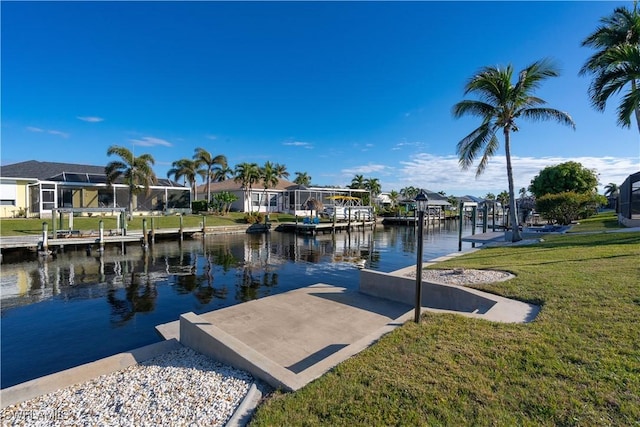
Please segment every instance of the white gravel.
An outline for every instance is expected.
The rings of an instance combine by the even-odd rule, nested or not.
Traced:
[[[248,373],[222,364],[208,357],[187,348],[181,348],[119,371],[8,407],[1,411],[2,426],[203,426],[224,426],[248,391],[253,379]]]
[[[489,283],[508,280],[515,277],[513,274],[501,271],[492,270],[460,269],[424,269],[422,273],[422,279],[429,282],[456,285],[465,285]],[[415,277],[415,271],[406,274],[406,277]]]

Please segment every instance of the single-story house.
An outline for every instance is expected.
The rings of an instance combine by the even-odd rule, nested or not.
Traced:
[[[368,190],[329,187],[308,187],[281,179],[274,188],[265,189],[262,181],[257,182],[250,188],[243,188],[239,182],[230,179],[223,181],[210,183],[210,190],[212,194],[227,192],[234,194],[238,199],[230,205],[232,211],[243,212],[283,212],[301,216],[310,215],[312,211],[316,212],[320,209],[333,207],[336,205],[335,196],[347,196],[361,199],[365,195],[370,195]],[[197,189],[202,198],[206,198],[207,184],[202,184]]]
[[[619,204],[618,202],[619,209],[618,218],[620,223],[628,227],[633,227],[640,226],[640,171],[636,172],[636,173],[629,175],[621,185],[619,191]]]
[[[108,210],[108,208],[128,208],[129,188],[120,180],[110,186],[106,184],[105,166],[100,166],[30,160],[18,163],[0,166],[0,217],[51,217],[54,209],[69,208],[88,211],[94,210]],[[157,211],[165,212],[175,210],[187,212],[190,208],[190,188],[167,179],[158,179],[157,184],[150,187],[150,193],[142,192],[134,197],[134,211],[152,212]]]

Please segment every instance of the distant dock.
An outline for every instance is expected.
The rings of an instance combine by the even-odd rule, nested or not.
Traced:
[[[337,231],[348,231],[356,229],[360,229],[373,228],[377,222],[373,221],[352,221],[350,222],[337,222],[335,223],[323,222],[315,224],[289,222],[285,223],[281,223],[276,227],[275,231],[292,232],[303,234],[308,234],[329,233]]]
[[[397,217],[385,217],[381,220],[383,225],[398,225],[417,226],[418,219],[414,216],[399,216]],[[435,223],[441,221],[448,220],[457,219],[457,216],[439,216],[425,215],[425,223]]]

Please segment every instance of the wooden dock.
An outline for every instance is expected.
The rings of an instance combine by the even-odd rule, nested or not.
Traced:
[[[329,233],[339,231],[348,231],[356,229],[362,229],[369,228],[373,229],[376,223],[375,221],[355,221],[351,222],[339,222],[333,223],[323,222],[316,224],[307,224],[299,222],[297,223],[293,222],[281,223],[276,227],[275,231],[292,232],[303,234],[308,234]]]
[[[90,232],[73,234],[70,233],[64,237],[48,237],[47,242],[49,249],[70,246],[85,246],[100,245],[99,234],[94,231]],[[0,250],[38,249],[41,245],[42,239],[42,235],[30,235],[26,236],[6,236],[0,237]],[[216,226],[208,227],[204,230],[200,227],[190,227],[182,229],[182,235],[186,237],[190,237],[196,234],[218,234],[245,233],[249,225],[239,225],[237,226]],[[102,243],[106,245],[143,242],[143,234],[142,230],[129,231],[126,235],[111,235],[105,232]],[[147,234],[148,242],[151,243],[153,239],[179,239],[181,232],[179,228],[160,229],[148,230]]]
[[[381,220],[383,225],[399,225],[416,226],[418,221],[417,217],[411,216],[401,216],[399,217],[385,217]],[[430,215],[432,216],[425,216],[424,220],[425,224],[434,223],[441,221],[456,219],[458,217],[452,216],[441,216],[441,217]]]

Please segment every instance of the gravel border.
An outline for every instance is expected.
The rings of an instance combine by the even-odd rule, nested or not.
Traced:
[[[457,268],[455,269],[423,269],[422,274],[422,279],[429,282],[453,285],[463,285],[483,284],[509,280],[516,276],[508,272],[493,270],[482,270]],[[410,277],[415,278],[417,272],[413,271],[405,274],[405,277]]]
[[[0,415],[3,426],[106,426],[117,425],[148,426],[169,425],[173,426],[194,425],[224,426],[248,393],[254,379],[247,373],[220,363],[191,349],[183,347],[113,373],[101,376],[90,381],[62,389],[3,409]]]

